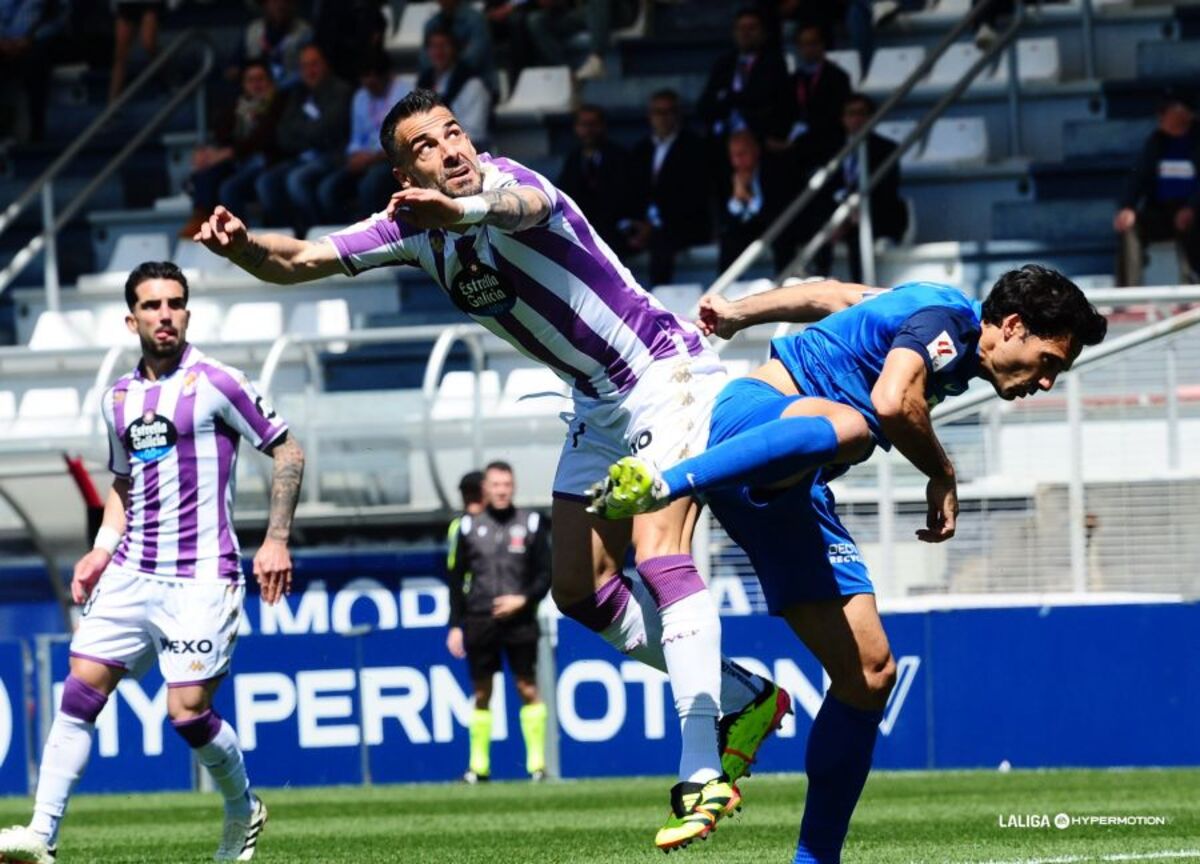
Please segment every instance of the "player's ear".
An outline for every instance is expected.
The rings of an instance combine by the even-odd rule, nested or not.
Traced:
[[[137,333],[137,323],[132,311],[131,309],[124,319],[128,330],[132,333]]]
[[[1002,325],[1002,332],[1005,339],[1025,337],[1026,329],[1022,320],[1018,313],[1010,313],[1003,318]]]
[[[410,188],[413,185],[411,179],[401,168],[393,166],[392,173],[394,178],[397,182],[402,190]]]

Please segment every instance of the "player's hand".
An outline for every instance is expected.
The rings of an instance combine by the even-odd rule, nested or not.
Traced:
[[[77,604],[82,605],[87,601],[107,566],[111,560],[111,556],[106,550],[94,548],[82,557],[75,565],[71,585],[71,593],[73,601]]]
[[[253,573],[261,589],[262,601],[272,606],[290,592],[293,569],[289,551],[285,542],[267,538],[255,556],[253,562]]]
[[[421,188],[408,188],[392,194],[387,207],[387,216],[393,220],[398,218],[417,228],[425,230],[447,228],[461,223],[464,215],[462,205],[453,199],[437,190]]]
[[[744,325],[742,317],[737,311],[737,304],[717,295],[710,295],[702,298],[699,304],[699,314],[697,325],[704,334],[709,336],[715,335],[723,339],[729,339],[741,329]]]
[[[1195,211],[1190,207],[1182,207],[1176,213],[1174,219],[1174,225],[1177,232],[1182,233],[1188,232],[1191,228],[1195,220]]]
[[[926,527],[917,531],[916,535],[920,541],[931,543],[940,543],[954,536],[957,516],[959,512],[959,504],[957,495],[956,478],[952,475],[929,479],[926,490],[928,510]]]
[[[447,649],[451,655],[457,659],[461,659],[465,658],[466,654],[464,646],[463,633],[462,629],[458,627],[450,628],[447,636],[446,645]]]
[[[1117,212],[1114,218],[1114,230],[1118,233],[1124,233],[1132,228],[1136,221],[1136,211],[1131,208],[1123,208]]]
[[[246,224],[223,206],[218,205],[210,217],[193,236],[194,241],[202,244],[208,249],[219,256],[232,259],[236,254],[243,250],[248,242],[248,234]]]
[[[505,619],[517,614],[525,608],[528,602],[528,598],[523,595],[515,595],[511,594],[497,596],[493,601],[493,617],[497,619]]]

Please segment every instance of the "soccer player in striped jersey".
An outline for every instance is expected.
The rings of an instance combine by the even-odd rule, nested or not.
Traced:
[[[804,331],[772,340],[770,362],[726,387],[714,406],[708,450],[661,473],[629,456],[595,489],[597,510],[617,519],[661,505],[676,495],[703,494],[731,538],[747,553],[762,586],[770,613],[783,617],[829,673],[830,686],[810,732],[806,757],[806,804],[793,864],[837,864],[853,811],[870,769],[879,724],[896,678],[896,666],[875,604],[874,589],[857,545],[838,517],[828,483],[871,455],[875,446],[894,447],[928,478],[926,525],[915,533],[922,542],[941,543],[955,534],[958,505],[955,469],[931,426],[930,409],[942,400],[965,392],[972,379],[984,379],[1007,401],[1050,389],[1083,348],[1103,341],[1108,323],[1068,278],[1044,267],[1029,265],[1003,275],[983,303],[971,301],[953,286],[912,282],[888,291],[834,282],[788,286],[730,303],[718,297],[702,300],[701,321],[706,330],[728,339],[745,326],[774,321],[815,322]]]
[[[74,601],[86,605],[70,646],[70,673],[43,751],[32,823],[0,832],[0,861],[54,862],[59,828],[71,793],[88,762],[96,719],[124,674],[141,674],[155,652],[168,688],[167,710],[173,727],[189,745],[225,799],[224,827],[215,860],[251,860],[268,811],[250,786],[235,730],[212,709],[212,697],[230,666],[242,610],[244,584],[233,514],[238,444],[242,438],[273,459],[268,529],[252,565],[265,603],[276,603],[289,590],[292,572],[288,540],[303,473],[304,455],[284,421],[261,399],[241,372],[205,356],[186,342],[188,286],[184,274],[171,262],[146,262],[133,271],[126,282],[127,325],[142,341],[142,361],[105,393],[101,407],[108,430],[113,483],[93,549],[76,564],[71,588]]]
[[[543,177],[513,161],[477,152],[453,115],[430,90],[416,90],[396,104],[383,123],[381,138],[400,188],[384,211],[318,242],[268,234],[250,234],[238,217],[219,206],[194,238],[257,277],[276,283],[296,283],[340,273],[352,275],[379,266],[409,265],[422,268],[462,311],[532,360],[550,367],[573,387],[574,410],[554,480],[552,521],[553,595],[558,607],[623,652],[669,673],[683,740],[678,782],[671,793],[671,813],[655,840],[660,849],[678,848],[712,831],[721,815],[737,806],[740,797],[723,769],[716,724],[721,713],[747,733],[743,748],[753,752],[790,707],[786,692],[721,658],[719,615],[689,552],[699,505],[688,500],[625,524],[606,523],[586,513],[586,487],[616,459],[633,451],[665,468],[705,446],[710,406],[726,380],[723,367],[696,327],[679,319],[643,290],[587,221],[573,201]],[[631,580],[622,573],[623,556],[632,541],[641,580]]]

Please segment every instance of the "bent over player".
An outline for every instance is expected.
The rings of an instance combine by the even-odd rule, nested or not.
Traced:
[[[244,583],[233,515],[237,450],[242,437],[273,458],[268,529],[253,564],[265,603],[276,603],[289,589],[292,571],[288,538],[302,478],[304,455],[282,419],[258,396],[242,373],[208,358],[186,342],[188,287],[184,274],[171,262],[146,262],[133,271],[126,282],[127,326],[138,335],[143,350],[140,364],[105,393],[101,408],[109,432],[110,464],[114,479],[93,549],[76,564],[71,588],[74,601],[87,604],[70,646],[70,672],[43,751],[32,823],[0,832],[0,860],[49,864],[55,860],[59,827],[73,788],[87,766],[97,717],[125,673],[139,674],[154,651],[168,687],[167,709],[174,729],[186,741],[225,799],[224,827],[215,860],[250,860],[267,819],[267,808],[251,790],[235,730],[212,709],[212,697],[230,665],[242,610]]]
[[[478,153],[456,119],[431,90],[415,90],[394,106],[381,126],[381,139],[400,187],[385,211],[316,242],[248,232],[241,220],[220,206],[194,238],[259,278],[276,283],[296,283],[340,273],[352,275],[380,266],[410,265],[422,268],[463,312],[529,358],[552,369],[573,387],[574,410],[554,480],[552,518],[552,593],[559,610],[598,633],[617,649],[668,673],[681,726],[682,751],[668,819],[655,838],[660,849],[677,848],[707,834],[740,800],[734,785],[746,763],[740,755],[723,760],[718,743],[717,719],[723,714],[726,750],[750,757],[791,706],[785,692],[720,657],[720,619],[689,552],[699,505],[685,498],[658,512],[621,524],[606,523],[586,513],[588,485],[615,460],[633,451],[665,467],[704,448],[711,404],[727,378],[717,357],[694,326],[677,318],[640,287],[570,199],[541,176],[512,161]],[[627,579],[621,568],[632,539],[640,582]]]
[[[633,456],[621,461],[595,490],[595,509],[614,519],[657,507],[676,496],[704,494],[715,516],[752,561],[771,613],[782,616],[828,672],[831,684],[810,733],[806,756],[807,796],[795,864],[838,862],[852,813],[869,772],[879,723],[895,680],[896,668],[876,607],[872,583],[855,542],[837,517],[829,482],[869,456],[875,445],[895,448],[928,477],[926,525],[915,533],[922,542],[942,542],[953,536],[958,509],[955,469],[934,432],[929,409],[944,399],[964,392],[972,378],[984,379],[1007,401],[1050,389],[1085,346],[1101,342],[1108,324],[1066,276],[1029,264],[1002,277],[981,305],[951,286],[913,282],[888,291],[830,282],[786,287],[731,303],[714,297],[702,305],[703,328],[727,338],[744,327],[765,321],[820,321],[801,332],[772,340],[772,359],[749,376],[729,383],[714,406],[708,450],[661,473]]]

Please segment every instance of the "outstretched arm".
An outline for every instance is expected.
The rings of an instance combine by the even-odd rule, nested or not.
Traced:
[[[717,295],[710,295],[700,300],[699,328],[706,334],[728,339],[741,330],[760,323],[778,322],[811,323],[849,307],[880,290],[863,285],[832,280],[824,280],[783,286],[734,301],[729,301]]]
[[[214,253],[229,260],[245,271],[264,281],[279,284],[293,284],[310,281],[342,272],[335,247],[328,240],[308,241],[277,234],[250,234],[242,221],[222,206],[218,206],[193,238]]]
[[[941,542],[953,536],[959,507],[957,496],[955,469],[934,431],[925,392],[928,371],[925,357],[910,348],[894,348],[888,354],[882,371],[872,391],[871,398],[884,434],[911,463],[929,478],[927,486],[927,526],[917,532],[918,538],[926,542]]]
[[[387,209],[390,218],[401,217],[404,221],[422,229],[440,229],[480,224],[491,225],[505,231],[521,231],[544,223],[551,213],[552,205],[545,193],[531,186],[518,185],[465,197],[451,198],[436,190],[410,187],[393,194]]]
[[[263,601],[273,605],[291,589],[292,565],[288,545],[293,518],[301,487],[304,465],[304,453],[298,441],[288,432],[270,451],[273,461],[268,526],[262,546],[254,558],[254,574],[261,587]]]

